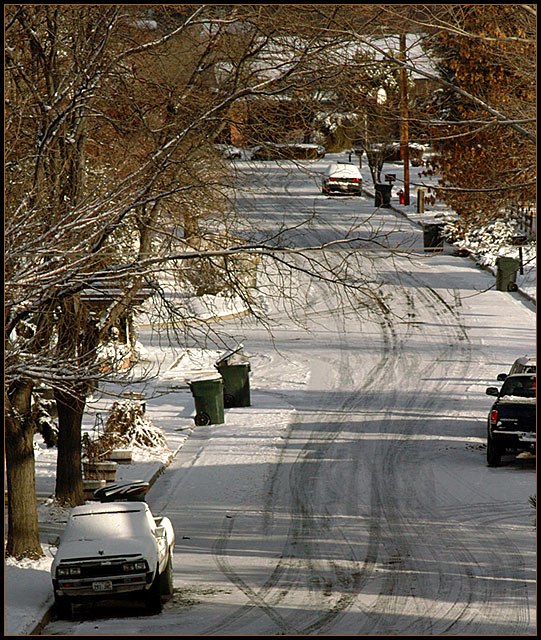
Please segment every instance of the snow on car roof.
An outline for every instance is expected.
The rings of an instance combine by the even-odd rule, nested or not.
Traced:
[[[339,173],[348,174],[360,175],[360,171],[358,166],[353,164],[347,163],[333,163],[327,168],[327,173],[332,174],[339,172]]]

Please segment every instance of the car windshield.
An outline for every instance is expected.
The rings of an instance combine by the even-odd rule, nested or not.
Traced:
[[[536,397],[536,377],[532,376],[513,376],[506,379],[500,391],[500,396],[514,396],[532,398]]]

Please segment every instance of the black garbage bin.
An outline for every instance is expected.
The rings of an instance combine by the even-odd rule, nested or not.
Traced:
[[[500,291],[517,291],[518,287],[516,283],[516,274],[520,267],[520,262],[518,259],[507,257],[498,257],[496,260],[497,273],[496,274],[496,289]]]
[[[423,225],[423,236],[424,252],[442,252],[444,243],[441,224],[433,223]]]
[[[188,382],[191,391],[194,398],[195,410],[195,424],[199,426],[224,423],[224,408],[223,381],[220,375],[215,375],[203,376],[193,379]]]
[[[240,348],[227,353],[218,360],[215,365],[223,380],[224,405],[226,408],[251,406],[249,377],[250,367],[247,356],[242,351],[242,346]]]
[[[375,207],[390,207],[392,190],[392,184],[375,183]]]

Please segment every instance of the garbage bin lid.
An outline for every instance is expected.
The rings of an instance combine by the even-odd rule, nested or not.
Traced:
[[[219,373],[209,373],[211,374],[206,374],[192,378],[188,381],[188,385],[194,382],[215,381],[213,380],[220,381],[223,379]]]
[[[509,265],[519,265],[521,261],[517,258],[512,257],[508,256],[497,256],[496,258],[496,262],[497,264],[501,263],[502,264],[506,263]]]
[[[242,364],[247,363],[248,359],[246,355],[243,351],[243,346],[242,344],[235,349],[230,350],[224,354],[215,362],[215,366],[219,366],[221,364],[228,364],[232,363],[237,364]]]

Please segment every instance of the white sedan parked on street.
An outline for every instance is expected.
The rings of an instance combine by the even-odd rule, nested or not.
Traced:
[[[172,559],[175,536],[171,522],[165,517],[154,517],[145,501],[92,503],[77,507],[72,510],[51,569],[57,617],[64,618],[71,616],[71,604],[107,598],[141,598],[150,614],[161,611],[161,597],[172,593]]]
[[[362,191],[362,178],[360,170],[357,165],[350,163],[334,163],[330,165],[322,182],[322,193],[326,195],[334,193],[341,193],[361,195]]]

